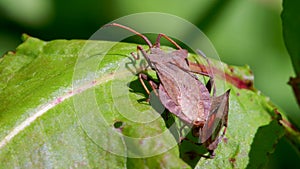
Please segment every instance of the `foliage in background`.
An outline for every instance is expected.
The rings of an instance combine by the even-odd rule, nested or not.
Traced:
[[[300,105],[300,47],[300,18],[298,13],[299,11],[298,7],[300,6],[300,1],[290,1],[284,0],[283,3],[282,21],[283,27],[283,34],[286,46],[289,53],[290,54],[296,76],[295,78],[291,78],[289,82],[293,89],[298,102],[299,107]]]
[[[148,141],[130,142],[122,140],[124,136],[139,138],[159,135],[163,131],[168,130],[168,122],[156,113],[152,115],[159,118],[147,123],[140,123],[123,117],[138,117],[149,116],[152,108],[148,103],[142,104],[138,100],[146,98],[146,94],[140,94],[141,88],[135,75],[131,73],[124,74],[128,68],[120,71],[119,67],[125,63],[131,63],[128,54],[136,49],[136,44],[121,43],[113,47],[105,56],[100,54],[105,50],[104,46],[112,43],[100,41],[89,42],[82,40],[56,40],[48,42],[26,36],[25,42],[18,47],[15,52],[10,52],[0,60],[1,81],[0,86],[0,101],[4,103],[0,110],[1,114],[0,129],[0,155],[1,167],[6,168],[47,168],[56,167],[60,168],[77,167],[97,168],[105,166],[112,168],[148,168],[188,168],[197,166],[201,168],[258,168],[263,167],[268,163],[269,154],[273,152],[276,145],[286,132],[289,136],[288,139],[293,140],[296,146],[300,146],[299,133],[292,128],[286,118],[281,116],[278,109],[267,98],[251,86],[252,82],[243,78],[252,76],[251,72],[247,67],[225,66],[226,76],[238,78],[239,82],[228,80],[226,86],[231,89],[228,127],[225,139],[218,145],[215,159],[204,159],[194,154],[203,154],[203,147],[194,145],[187,141],[167,150],[161,154],[149,157],[139,158],[126,157],[132,150],[136,153],[167,147],[178,138],[178,133],[174,131],[166,138],[155,139],[153,145]],[[103,118],[107,124],[106,128],[95,127],[93,121],[99,117]],[[89,105],[94,99],[97,103],[98,110],[90,109]],[[96,72],[85,72],[86,67],[92,67],[97,64]],[[125,146],[124,156],[113,154],[114,150],[122,150]],[[120,134],[121,139],[116,139],[109,130]],[[77,70],[80,74],[80,78],[73,79]],[[173,119],[173,123],[180,123],[176,117],[168,117]],[[237,88],[244,83],[250,88]],[[121,90],[128,91],[130,87],[132,91],[129,95]],[[126,111],[132,107],[138,111]],[[80,98],[86,102],[75,102]],[[118,97],[113,97],[116,89]],[[93,93],[95,98],[91,98],[89,93]],[[85,110],[81,115],[79,108]],[[90,78],[90,74],[94,74],[95,78]],[[124,103],[121,108],[116,105]],[[95,125],[103,126],[100,122]],[[115,123],[122,122],[121,126]],[[99,59],[102,62],[94,62]],[[20,127],[25,129],[19,131]],[[128,82],[132,82],[127,87]],[[92,125],[92,130],[88,127]],[[82,50],[86,48],[90,50]]]

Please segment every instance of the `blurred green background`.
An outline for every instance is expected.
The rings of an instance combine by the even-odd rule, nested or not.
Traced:
[[[282,9],[281,0],[228,0],[224,1],[198,0],[188,0],[184,1],[176,0],[166,0],[162,1],[156,0],[149,1],[119,0],[102,1],[100,0],[88,0],[84,1],[78,0],[69,1],[65,0],[0,0],[0,55],[4,55],[7,51],[15,49],[17,45],[21,43],[21,34],[26,33],[30,35],[44,40],[63,39],[87,39],[104,24],[120,17],[130,14],[140,12],[162,12],[172,14],[183,18],[196,25],[205,33],[215,46],[220,56],[221,60],[229,64],[238,65],[250,65],[255,77],[255,87],[271,98],[273,102],[284,110],[289,118],[300,128],[300,113],[291,89],[287,84],[289,77],[294,75],[292,64],[285,48],[282,36],[282,31],[280,15]],[[279,143],[277,148],[271,159],[268,168],[291,168],[300,164],[299,156],[284,138]]]

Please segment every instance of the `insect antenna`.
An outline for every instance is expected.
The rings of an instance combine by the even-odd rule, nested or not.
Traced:
[[[150,48],[154,47],[153,46],[152,44],[147,37],[140,33],[136,31],[129,27],[116,23],[112,23],[104,25],[104,27],[109,26],[114,26],[122,28],[131,32],[135,34],[145,40],[145,41]]]
[[[156,41],[155,45],[157,45],[155,46],[159,48],[160,46],[160,41],[161,37],[163,37],[174,45],[180,50],[182,49],[176,42],[166,35],[161,33],[160,33],[157,38]]]

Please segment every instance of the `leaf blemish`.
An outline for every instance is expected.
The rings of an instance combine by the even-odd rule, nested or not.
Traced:
[[[230,163],[234,164],[236,161],[236,159],[234,158],[230,158],[229,161]]]
[[[224,136],[223,141],[225,144],[228,142],[228,138],[225,138]]]
[[[117,121],[113,124],[114,128],[118,129],[121,128],[122,128],[123,124],[123,122],[121,121]]]

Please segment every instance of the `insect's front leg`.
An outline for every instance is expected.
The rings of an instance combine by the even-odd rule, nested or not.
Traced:
[[[139,55],[139,51],[143,51],[145,50],[141,47],[143,46],[138,45],[136,50],[136,54],[133,52],[131,52],[132,57],[136,60],[139,60],[140,56]]]
[[[137,53],[136,55],[133,51],[131,54],[132,56],[135,60],[139,60],[140,56],[139,52],[141,52],[141,53],[144,57],[148,64],[148,65],[147,64],[144,68],[141,64],[141,69],[143,70],[147,70],[145,69],[149,68],[149,66],[152,67],[152,65],[150,61],[147,53],[141,45],[138,45],[137,48]]]

